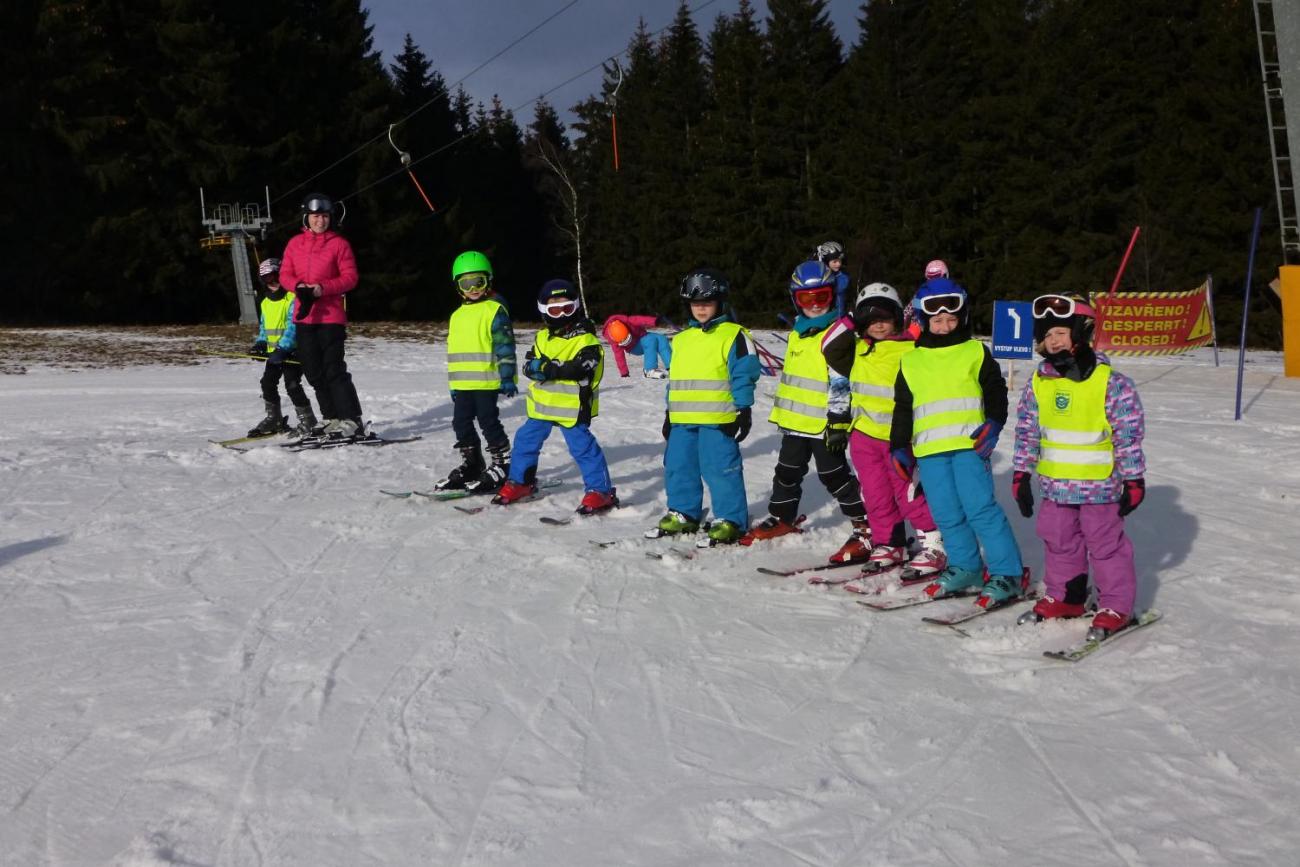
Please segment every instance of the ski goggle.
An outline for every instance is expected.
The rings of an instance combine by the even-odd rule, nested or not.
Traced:
[[[918,300],[921,311],[928,316],[932,316],[941,313],[957,314],[963,307],[965,302],[965,296],[961,294],[947,294],[928,296]]]
[[[1035,319],[1042,319],[1050,316],[1063,319],[1067,318],[1075,314],[1077,308],[1081,306],[1075,299],[1068,296],[1053,294],[1049,294],[1036,297],[1032,303],[1032,314]]]
[[[490,284],[490,279],[487,274],[480,272],[469,273],[458,276],[455,281],[458,289],[463,295],[475,291],[484,291],[488,289]]]
[[[310,214],[315,213],[332,214],[333,208],[333,202],[327,198],[319,197],[314,197],[304,202],[303,207],[304,212]]]
[[[550,318],[558,319],[571,315],[579,309],[579,301],[575,299],[566,299],[560,298],[538,303],[539,312]]]
[[[832,303],[834,292],[833,287],[826,286],[793,290],[793,298],[796,305],[802,308],[809,308],[828,307]]]

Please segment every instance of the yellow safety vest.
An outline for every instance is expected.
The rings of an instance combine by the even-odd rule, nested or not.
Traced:
[[[784,429],[809,434],[819,434],[826,428],[829,380],[828,365],[821,349],[822,333],[807,336],[791,333],[787,345],[780,378],[769,419]]]
[[[856,354],[850,375],[852,414],[852,428],[876,439],[889,441],[894,407],[895,384],[903,357],[914,350],[915,344],[910,340],[883,340],[875,342],[874,347],[867,341],[860,342],[861,350]]]
[[[279,300],[273,300],[268,297],[263,297],[260,307],[268,351],[277,347],[285,332],[295,296],[286,291]]]
[[[1075,382],[1063,377],[1050,378],[1034,373],[1033,387],[1038,405],[1040,435],[1040,456],[1037,468],[1040,475],[1063,480],[1102,480],[1110,477],[1114,467],[1112,429],[1105,412],[1107,389],[1111,368],[1108,364],[1099,364],[1086,381]]]
[[[948,347],[917,347],[901,359],[901,372],[913,396],[913,451],[917,457],[974,448],[970,436],[985,420],[982,392],[979,381],[979,373],[984,357],[983,343],[973,339]]]
[[[734,422],[738,415],[731,388],[728,364],[728,357],[735,340],[742,334],[748,337],[748,332],[736,323],[722,322],[707,331],[691,326],[673,337],[668,393],[669,422],[673,424],[721,425]]]
[[[555,422],[565,427],[572,427],[577,423],[581,412],[581,386],[577,380],[549,380],[545,382],[532,381],[527,396],[528,417]],[[604,350],[597,335],[584,332],[572,337],[553,337],[544,329],[537,334],[534,345],[534,356],[549,359],[561,364],[573,359],[586,347],[595,346],[600,350],[601,360],[592,375],[590,417],[596,417],[599,409],[599,384],[603,376]]]
[[[449,388],[454,391],[465,390],[497,391],[501,381],[493,348],[491,326],[498,310],[504,309],[498,301],[488,299],[474,303],[461,305],[450,317],[447,340]]]

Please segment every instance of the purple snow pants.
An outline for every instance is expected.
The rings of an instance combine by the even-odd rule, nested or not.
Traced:
[[[850,436],[850,456],[857,474],[874,544],[887,544],[897,523],[905,519],[912,524],[914,530],[927,532],[935,530],[936,525],[923,494],[909,502],[907,498],[908,483],[901,478],[894,469],[888,442],[869,436],[855,429]]]
[[[1064,505],[1047,500],[1040,505],[1035,531],[1045,544],[1045,593],[1059,600],[1065,599],[1066,583],[1074,577],[1091,571],[1098,595],[1098,605],[1121,614],[1132,614],[1136,593],[1136,577],[1133,546],[1124,531],[1124,521],[1119,516],[1117,503]]]

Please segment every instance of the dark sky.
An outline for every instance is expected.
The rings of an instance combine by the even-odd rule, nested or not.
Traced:
[[[626,47],[642,16],[652,32],[669,25],[676,11],[678,0],[580,0],[464,83],[472,98],[485,102],[498,93],[507,108],[515,108]],[[450,85],[565,5],[568,0],[367,0],[376,48],[382,52],[387,63],[398,53],[408,32]],[[845,49],[857,39],[860,0],[830,0],[828,10]],[[597,90],[600,72],[596,70],[547,97],[565,117],[569,108]],[[737,0],[716,0],[696,13],[696,25],[705,38],[718,14],[733,14],[739,6]],[[531,104],[516,112],[521,126],[532,120]],[[755,0],[754,5],[761,21],[766,15],[766,0]],[[707,0],[690,0],[692,9]]]

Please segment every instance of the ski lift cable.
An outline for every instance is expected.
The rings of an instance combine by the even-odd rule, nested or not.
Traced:
[[[448,92],[454,89],[538,31],[547,24],[578,3],[581,0],[571,0],[540,22],[481,63],[447,88]],[[281,201],[353,156],[365,148],[385,137],[385,133],[380,133],[357,147],[317,173],[293,186],[285,193],[273,200],[273,203]],[[438,97],[434,97],[414,109],[390,126],[387,135],[391,144],[391,127],[405,122],[437,101]]]
[[[410,168],[451,148],[471,137],[474,133],[470,132],[463,135],[413,160],[402,169],[381,177],[343,197],[340,201],[355,197],[402,174]],[[515,113],[541,100],[611,62],[618,63],[618,58],[627,54],[629,49],[624,49],[611,56],[603,59],[534,97],[507,110]],[[719,1],[717,0],[706,0],[689,11],[693,14]],[[671,23],[647,35],[651,38],[659,35],[671,27]]]

